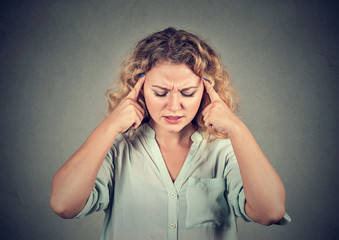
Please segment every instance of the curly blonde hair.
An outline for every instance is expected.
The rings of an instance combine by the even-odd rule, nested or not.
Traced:
[[[186,64],[196,75],[207,78],[221,98],[234,113],[237,109],[238,101],[238,96],[235,90],[231,86],[228,74],[222,65],[221,60],[213,49],[205,42],[194,35],[183,30],[177,30],[173,28],[169,28],[152,34],[138,42],[128,58],[123,61],[121,65],[119,74],[120,90],[116,92],[112,91],[117,87],[113,86],[106,91],[106,98],[109,104],[107,114],[113,111],[123,98],[127,96],[138,80],[141,74],[149,71],[160,61],[167,61],[174,64]],[[201,104],[197,113],[192,122],[200,131],[204,133],[206,139],[211,139],[212,136],[219,138],[226,138],[229,137],[206,127],[203,120],[202,111],[210,102],[209,95],[204,91]],[[145,101],[144,96],[140,94],[137,101],[145,111],[145,117],[142,123],[148,122],[150,118]]]

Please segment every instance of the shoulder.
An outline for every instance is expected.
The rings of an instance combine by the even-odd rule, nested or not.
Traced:
[[[209,142],[204,139],[200,147],[200,153],[201,157],[205,157],[210,160],[213,159],[224,162],[226,164],[231,162],[236,161],[235,154],[230,139],[216,139],[212,141]]]

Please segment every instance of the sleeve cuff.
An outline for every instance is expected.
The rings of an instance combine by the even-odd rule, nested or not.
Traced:
[[[92,207],[90,203],[91,202],[93,201],[93,194],[90,194],[90,195],[85,205],[81,211],[79,213],[72,217],[72,219],[77,219],[87,216],[91,210],[91,206]]]
[[[239,205],[240,211],[244,220],[249,222],[254,220],[249,218],[245,211],[245,206],[246,200],[243,189],[242,190],[239,195]],[[285,211],[284,217],[280,220],[277,222],[273,224],[277,225],[286,225],[291,222],[291,217]]]
[[[252,218],[251,220],[247,214],[246,215],[245,208],[246,199],[245,196],[243,188],[239,194],[239,198],[238,200],[240,212],[242,216],[242,217],[245,221],[249,222],[253,221]]]
[[[274,224],[278,225],[286,225],[291,222],[291,218],[285,211],[285,214],[283,218],[279,221]]]

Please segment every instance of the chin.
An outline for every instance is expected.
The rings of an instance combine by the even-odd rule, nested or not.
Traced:
[[[185,120],[179,123],[172,124],[167,122],[167,121],[162,118],[157,121],[151,120],[152,123],[150,124],[152,125],[156,128],[161,129],[167,132],[172,133],[178,133],[180,132],[191,124],[191,121],[187,121],[186,119],[182,119]]]
[[[164,123],[166,124],[157,124],[159,128],[161,128],[168,131],[169,132],[179,132],[186,126],[180,125],[171,125]]]
[[[189,126],[191,122],[185,122],[177,124],[170,124],[166,122],[160,125],[163,129],[165,129],[169,132],[175,133],[179,133],[180,132],[188,126]]]
[[[185,127],[186,126],[174,126],[176,127],[172,126],[174,127],[169,127],[168,130],[168,132],[174,133],[178,133],[182,131]]]

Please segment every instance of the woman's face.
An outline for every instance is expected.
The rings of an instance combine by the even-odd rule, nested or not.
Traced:
[[[160,129],[169,132],[180,132],[185,126],[189,125],[196,115],[201,102],[204,89],[201,78],[197,75],[185,64],[174,64],[167,62],[158,62],[150,71],[146,73],[146,79],[143,88],[144,95],[148,111],[151,117],[150,122],[155,129]]]

